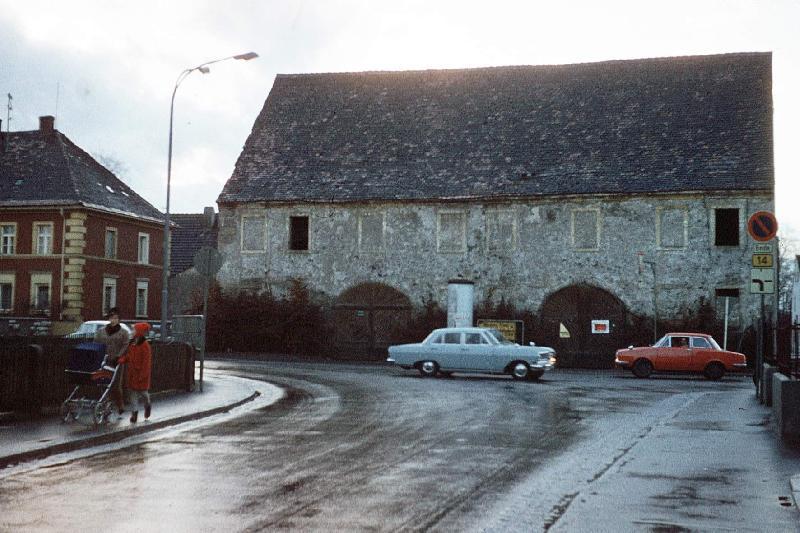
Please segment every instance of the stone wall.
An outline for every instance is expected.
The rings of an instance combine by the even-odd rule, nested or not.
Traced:
[[[382,282],[406,294],[415,306],[430,298],[446,306],[447,280],[461,276],[475,282],[475,300],[503,298],[516,306],[536,312],[550,293],[573,284],[588,284],[604,289],[619,298],[632,313],[653,316],[653,270],[649,262],[655,262],[659,318],[675,318],[696,311],[701,301],[723,308],[715,297],[715,288],[739,288],[740,298],[731,300],[731,327],[748,324],[760,300],[749,294],[750,258],[753,247],[745,226],[750,213],[774,208],[770,195],[748,192],[743,194],[575,197],[490,203],[481,202],[381,203],[340,205],[220,206],[219,249],[226,260],[217,278],[225,290],[241,288],[283,294],[291,277],[302,277],[322,302],[332,303],[344,290],[364,282]],[[738,246],[715,246],[715,208],[738,209]],[[309,250],[289,250],[289,216],[309,217]],[[247,235],[242,236],[243,219],[247,224]]]

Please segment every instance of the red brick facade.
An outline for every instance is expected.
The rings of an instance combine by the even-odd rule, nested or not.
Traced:
[[[159,319],[161,310],[162,266],[162,225],[155,221],[82,208],[44,207],[40,209],[0,208],[0,226],[14,226],[13,253],[8,253],[8,248],[0,248],[0,285],[5,285],[7,303],[9,284],[12,292],[11,308],[0,304],[0,316],[17,317],[45,317],[51,320],[72,320],[77,322],[101,317],[110,300],[120,310],[123,319]],[[113,252],[106,257],[106,232],[115,233]],[[139,252],[140,236],[146,252],[140,263]],[[137,294],[140,290],[139,306],[137,310]],[[37,232],[36,228],[43,225],[45,229]],[[39,239],[37,233],[46,234]]]

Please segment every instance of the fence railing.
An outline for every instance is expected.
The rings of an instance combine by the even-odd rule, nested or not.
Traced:
[[[72,389],[65,372],[71,350],[85,340],[54,337],[8,337],[0,339],[0,412],[23,412],[34,415],[56,411]],[[184,343],[164,343],[152,342],[153,360],[150,392],[160,392],[170,390],[191,390],[194,383],[194,347]]]
[[[781,325],[775,328],[776,352],[776,362],[779,372],[796,379],[800,379],[800,323]]]

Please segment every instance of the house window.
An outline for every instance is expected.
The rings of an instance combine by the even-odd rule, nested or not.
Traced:
[[[139,233],[138,238],[138,263],[143,264],[149,264],[149,249],[150,235],[146,233]]]
[[[136,317],[147,317],[148,290],[149,282],[148,280],[137,280],[136,293]]]
[[[291,216],[290,220],[289,250],[302,250],[309,250],[309,216]]]
[[[572,242],[574,249],[581,251],[593,251],[598,249],[600,237],[599,212],[597,209],[576,209],[572,211]]]
[[[657,236],[657,247],[664,249],[677,249],[686,247],[688,228],[687,210],[679,208],[657,208],[656,212]]]
[[[52,273],[31,273],[31,314],[49,314],[50,308],[51,293]]]
[[[16,232],[16,224],[2,224],[0,227],[0,255],[10,255],[15,254]]]
[[[739,208],[721,208],[715,210],[715,246],[739,246]]]
[[[266,247],[266,221],[264,217],[258,216],[242,216],[241,250],[244,252],[263,252]]]
[[[441,212],[438,217],[437,238],[437,250],[441,253],[461,253],[466,251],[466,216],[464,212]]]
[[[375,252],[383,250],[384,246],[384,217],[383,213],[363,213],[359,215],[358,237],[359,251],[366,252]]]
[[[514,251],[516,243],[516,218],[513,211],[490,211],[486,213],[486,227],[487,249],[491,251]]]
[[[105,237],[105,258],[113,259],[116,258],[117,250],[117,230],[114,228],[106,228]]]
[[[4,273],[0,273],[0,312],[9,313],[13,311],[14,291],[14,282],[15,278],[14,274]]]
[[[37,255],[49,255],[53,253],[53,223],[34,223],[33,230],[33,249]]]
[[[111,308],[116,307],[117,286],[117,282],[116,278],[110,277],[105,277],[103,280],[103,289],[102,314],[106,315]]]

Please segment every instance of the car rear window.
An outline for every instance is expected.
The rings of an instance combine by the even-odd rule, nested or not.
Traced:
[[[691,346],[694,348],[711,348],[711,346],[709,342],[704,338],[697,337],[693,337],[691,340]]]

